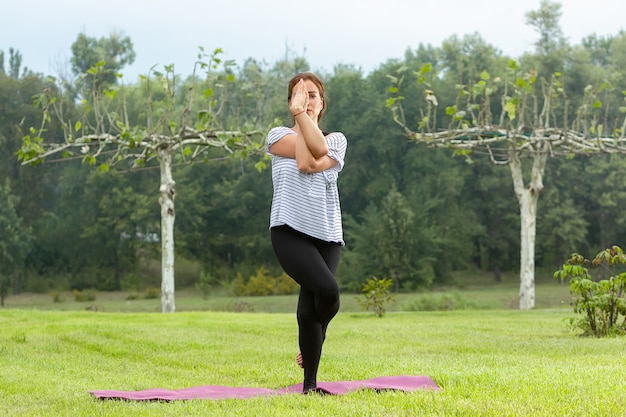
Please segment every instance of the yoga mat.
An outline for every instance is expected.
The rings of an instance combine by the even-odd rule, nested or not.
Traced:
[[[265,388],[214,386],[203,386],[174,390],[161,389],[159,388],[136,391],[103,390],[91,391],[91,394],[100,399],[147,400],[180,400],[203,399],[217,400],[224,399],[240,399],[258,396],[264,396],[302,393],[302,382],[288,387],[274,390]],[[330,382],[319,382],[317,388],[319,392],[332,395],[340,395],[360,389],[412,391],[423,389],[432,390],[441,390],[432,379],[426,376],[408,376],[383,376],[365,380]]]

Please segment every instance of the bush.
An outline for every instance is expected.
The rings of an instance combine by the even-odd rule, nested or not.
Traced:
[[[161,292],[160,288],[147,288],[144,297],[144,299],[156,299],[160,297],[161,293]]]
[[[299,292],[299,286],[290,276],[283,272],[281,276],[275,278],[275,288],[274,293],[278,295],[284,295],[295,294]]]
[[[256,270],[256,275],[251,276],[246,283],[239,272],[236,279],[232,285],[234,295],[239,296],[262,296],[277,295],[294,294],[298,292],[299,286],[294,280],[285,273],[277,277],[270,276],[266,268],[261,267]]]
[[[626,271],[611,275],[619,265],[626,265],[626,257],[620,247],[614,246],[598,253],[591,263],[592,267],[602,268],[601,271],[609,271],[609,278],[596,281],[592,279],[588,269],[584,266],[591,262],[581,255],[575,254],[564,264],[562,269],[554,273],[554,278],[563,280],[569,277],[570,281],[570,293],[572,297],[572,304],[575,313],[583,315],[583,318],[573,318],[569,321],[572,327],[581,329],[584,335],[590,335],[598,337],[621,334],[626,334]]]
[[[74,299],[78,302],[95,301],[97,293],[94,289],[76,290],[77,289],[73,290]]]
[[[245,286],[244,293],[243,295],[248,295],[265,296],[274,294],[274,278],[268,275],[267,271],[264,267],[260,267],[256,272],[256,275],[249,278],[248,282]]]
[[[375,277],[371,277],[362,287],[363,297],[357,297],[357,300],[364,310],[372,310],[377,317],[382,317],[385,312],[385,305],[395,299],[395,295],[390,293],[389,289],[394,282],[389,278],[379,279]]]

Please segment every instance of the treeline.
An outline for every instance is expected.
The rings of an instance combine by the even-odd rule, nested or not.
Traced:
[[[329,73],[319,73],[326,82],[328,111],[323,119],[324,130],[344,132],[349,142],[345,167],[339,179],[347,245],[338,275],[342,288],[355,291],[370,277],[394,277],[398,290],[413,290],[444,282],[451,272],[473,268],[497,272],[519,269],[519,212],[508,167],[492,164],[486,155],[473,155],[473,164],[449,150],[435,150],[408,141],[386,107],[391,76],[403,68],[405,74],[418,73],[425,64],[431,64],[437,101],[437,125],[447,128],[446,107],[453,105],[460,85],[473,85],[483,74],[504,75],[510,58],[476,34],[451,37],[438,46],[420,44],[400,58],[383,63],[367,76],[352,66],[338,65]],[[150,167],[128,172],[102,172],[77,160],[49,161],[37,166],[21,166],[17,156],[25,130],[40,123],[41,114],[33,105],[33,97],[49,86],[50,79],[22,68],[20,51],[10,51],[7,63],[0,53],[0,289],[6,292],[94,288],[105,290],[159,285],[158,268],[148,275],[148,264],[159,260],[160,219],[158,201],[159,171]],[[177,263],[190,261],[201,265],[203,279],[227,285],[237,278],[255,276],[261,268],[277,277],[282,275],[269,242],[268,223],[272,189],[269,168],[259,172],[255,167],[260,158],[234,159],[216,152],[210,162],[178,165],[173,172],[177,190],[175,236]],[[574,251],[588,254],[621,242],[626,233],[626,186],[624,157],[608,156],[549,160],[545,175],[545,188],[539,201],[536,252],[537,266],[555,270]],[[604,83],[611,106],[605,125],[613,125],[626,111],[622,90],[626,92],[626,33],[603,37],[590,35],[577,45],[570,45],[560,30],[558,4],[543,2],[540,11],[528,13],[528,22],[538,30],[536,49],[518,58],[519,65],[546,79],[558,71],[571,104],[583,102],[586,86]],[[228,68],[234,79],[224,91],[222,115],[230,126],[267,126],[290,122],[286,104],[286,83],[297,71],[314,70],[303,57],[293,57],[269,64],[254,58]],[[76,77],[103,59],[114,74],[135,58],[130,39],[116,36],[94,40],[81,35],[72,46],[72,73]],[[134,104],[145,91],[145,79],[125,87],[129,113],[136,124],[142,124],[147,110]],[[61,143],[63,135],[52,120],[46,140]],[[419,106],[405,103],[408,120],[420,121]],[[407,85],[407,100],[424,100]],[[177,281],[179,286],[195,284],[193,278]],[[190,80],[182,78],[177,82],[182,90]],[[71,92],[72,80],[62,80]],[[116,76],[105,81],[115,85]]]

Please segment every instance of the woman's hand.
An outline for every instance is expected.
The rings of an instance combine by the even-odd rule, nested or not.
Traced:
[[[307,111],[309,98],[305,83],[303,79],[299,79],[301,80],[294,86],[292,93],[291,99],[289,103],[289,109],[293,116],[294,116]]]

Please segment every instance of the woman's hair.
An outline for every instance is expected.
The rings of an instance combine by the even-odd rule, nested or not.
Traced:
[[[307,81],[311,81],[315,84],[319,91],[319,93],[323,103],[323,107],[318,116],[318,124],[321,120],[323,115],[326,109],[326,101],[324,84],[318,76],[313,73],[309,72],[303,72],[297,74],[289,81],[288,88],[288,101],[292,100],[291,99],[293,89],[300,79]]]

